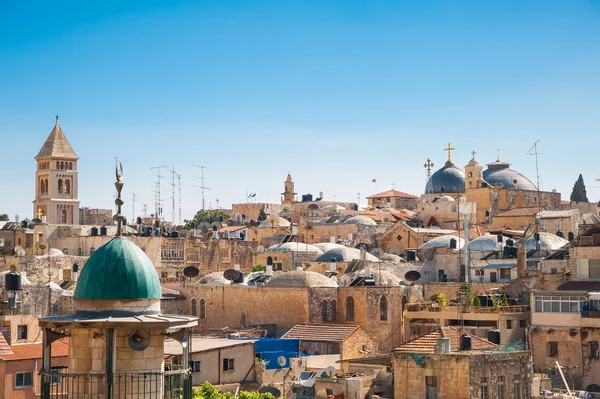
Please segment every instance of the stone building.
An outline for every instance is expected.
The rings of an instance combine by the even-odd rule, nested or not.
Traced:
[[[294,190],[294,183],[292,177],[290,173],[288,173],[286,180],[284,183],[284,192],[280,195],[282,195],[282,205],[284,210],[289,210],[292,205],[296,202],[296,196],[297,194]]]
[[[113,214],[111,209],[97,209],[83,208],[79,210],[80,215],[79,218],[80,224],[84,225],[99,226],[112,225],[114,222],[112,218]]]
[[[524,399],[530,397],[531,386],[529,351],[514,351],[508,352],[496,351],[496,345],[488,341],[474,337],[470,340],[471,347],[467,349],[461,348],[461,336],[458,329],[450,328],[441,328],[417,338],[400,346],[393,351],[392,364],[394,371],[394,399],[485,399],[489,398]],[[441,349],[435,349],[439,345]]]
[[[77,167],[78,158],[59,125],[57,115],[55,126],[35,158],[37,167],[36,172],[35,199],[33,203],[33,214],[39,218],[44,218],[47,223],[56,224],[68,224],[75,225],[79,224],[78,174]]]
[[[367,197],[368,203],[369,206],[374,207],[389,208],[414,210],[416,208],[419,197],[392,189],[387,191],[372,195]]]
[[[422,299],[420,286],[393,285],[377,284],[369,286],[361,285],[340,288],[336,282],[322,274],[302,271],[275,273],[272,279],[262,286],[252,286],[236,284],[187,284],[178,288],[188,299],[188,312],[199,316],[199,331],[208,333],[228,327],[251,326],[272,326],[276,336],[280,336],[297,324],[338,324],[358,326],[376,338],[380,351],[386,351],[402,342],[402,321],[403,305],[409,302],[418,302]]]

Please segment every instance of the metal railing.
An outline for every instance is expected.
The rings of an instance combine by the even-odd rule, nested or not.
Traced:
[[[528,312],[531,308],[527,305],[517,305],[513,306],[467,306],[465,310],[472,313],[521,313]],[[405,312],[417,312],[430,311],[434,312],[439,311],[456,311],[458,306],[454,305],[439,306],[433,303],[417,303],[413,304],[405,304]]]
[[[116,373],[111,375],[103,373],[72,373],[40,372],[42,383],[42,398],[53,399],[66,398],[71,399],[114,398],[112,399],[138,398],[161,399],[191,399],[191,369],[179,369],[162,372]]]

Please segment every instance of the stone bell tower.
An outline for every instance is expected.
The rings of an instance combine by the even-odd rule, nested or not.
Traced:
[[[292,205],[295,203],[295,197],[296,193],[294,191],[294,183],[292,180],[291,174],[289,172],[286,179],[284,183],[284,191],[282,194],[283,198],[282,203],[283,205],[287,204]]]
[[[74,225],[79,224],[79,211],[77,162],[79,158],[74,151],[60,127],[57,115],[56,124],[35,159],[37,164],[36,172],[35,199],[33,203],[34,218],[46,217],[46,222],[50,224],[67,224]]]
[[[482,187],[482,183],[484,183],[483,176],[483,167],[475,158],[475,151],[472,152],[473,157],[465,167],[465,187],[467,190],[470,189]]]

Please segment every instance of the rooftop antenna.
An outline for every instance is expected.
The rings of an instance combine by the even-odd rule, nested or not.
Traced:
[[[538,208],[539,206],[541,212],[540,190],[540,179],[539,170],[538,155],[542,155],[544,153],[539,153],[537,150],[537,144],[539,143],[540,139],[538,139],[533,145],[529,151],[528,151],[527,155],[530,155],[535,156],[536,166],[537,189],[537,198]]]
[[[201,169],[201,175],[199,178],[201,181],[201,186],[193,186],[201,189],[202,197],[202,210],[206,209],[205,208],[205,190],[211,190],[211,188],[205,186],[204,181],[204,171],[207,167],[206,166],[198,165],[191,165],[193,166]]]
[[[157,177],[157,179],[155,183],[155,218],[160,219],[162,215],[162,211],[161,188],[161,181],[162,177],[160,171],[162,167],[163,166],[155,166],[157,167],[152,167],[149,169],[155,169],[157,170],[157,174],[153,175]]]
[[[172,175],[172,181],[170,184],[172,187],[172,222],[174,226],[176,224],[175,209],[175,200],[176,202],[175,193],[175,189],[176,185],[175,181],[176,175],[179,179],[180,177],[181,176],[176,173],[174,165],[172,165],[172,167],[168,166],[164,166]],[[181,194],[181,192],[178,193]]]
[[[135,193],[132,193],[132,221],[135,221]]]
[[[144,218],[147,218],[147,205],[143,203],[142,204],[142,211],[144,214]]]
[[[117,214],[112,217],[117,223],[117,231],[116,236],[118,237],[122,236],[122,222],[126,219],[125,215],[121,214],[121,208],[124,202],[121,198],[121,194],[124,183],[123,182],[123,170],[122,165],[117,159],[115,168],[116,176],[116,180],[115,185],[117,192],[117,199],[114,201],[117,206]]]

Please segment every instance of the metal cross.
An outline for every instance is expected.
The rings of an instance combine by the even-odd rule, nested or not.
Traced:
[[[434,165],[429,158],[428,158],[426,163],[423,165],[425,169],[426,168],[428,173],[430,173],[431,169],[435,166]]]
[[[444,151],[448,151],[448,162],[452,162],[451,157],[451,151],[456,150],[454,147],[451,147],[451,143],[449,141],[448,146],[448,147],[444,149]]]
[[[391,184],[393,188],[394,191],[395,189],[396,182],[395,184],[395,182],[391,182],[393,183]]]
[[[476,152],[474,150],[470,153],[473,155],[473,161],[475,158]]]

